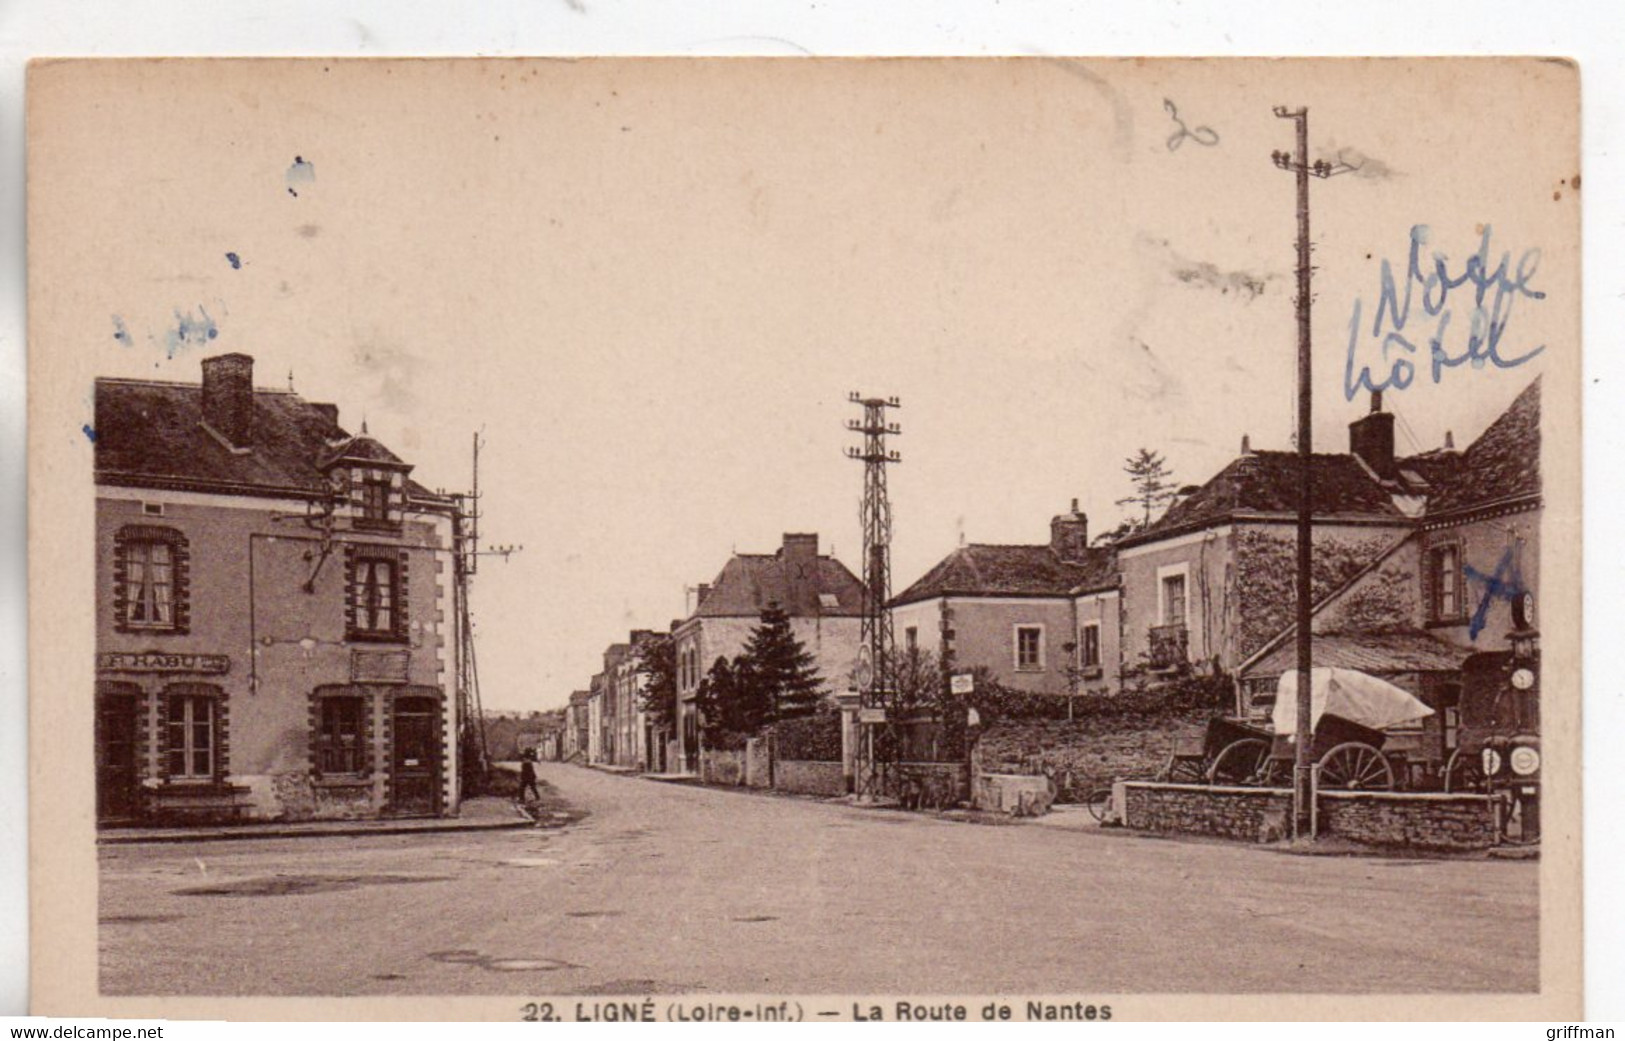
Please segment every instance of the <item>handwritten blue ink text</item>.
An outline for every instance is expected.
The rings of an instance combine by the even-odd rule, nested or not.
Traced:
[[[1448,255],[1435,250],[1425,261],[1422,253],[1431,233],[1425,224],[1411,228],[1408,262],[1402,286],[1397,284],[1389,260],[1382,261],[1376,314],[1367,332],[1363,324],[1363,299],[1356,299],[1350,321],[1344,388],[1346,399],[1352,401],[1362,391],[1403,390],[1414,382],[1419,361],[1417,354],[1422,342],[1428,349],[1426,364],[1433,383],[1439,383],[1445,371],[1466,364],[1481,370],[1487,362],[1502,370],[1522,365],[1545,351],[1544,344],[1508,357],[1501,345],[1517,299],[1543,300],[1546,294],[1530,286],[1539,268],[1540,250],[1524,250],[1514,265],[1510,252],[1503,252],[1492,267],[1491,244],[1493,228],[1483,227],[1479,248],[1453,273]],[[1450,335],[1457,308],[1467,306],[1465,343]],[[1380,361],[1361,361],[1362,344],[1376,347]]]

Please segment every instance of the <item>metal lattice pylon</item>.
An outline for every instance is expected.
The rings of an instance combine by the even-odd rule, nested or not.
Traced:
[[[895,645],[892,621],[886,606],[890,596],[889,554],[892,522],[887,486],[887,465],[900,461],[900,455],[886,447],[886,436],[901,434],[899,425],[886,422],[886,410],[901,407],[898,398],[866,398],[854,392],[848,400],[863,407],[863,420],[849,420],[847,429],[863,435],[863,447],[846,449],[848,457],[864,462],[864,491],[859,515],[864,547],[863,568],[864,601],[860,632],[860,664],[856,678],[859,692],[861,742],[856,765],[855,788],[859,799],[871,799],[879,795],[884,781],[884,768],[876,753],[876,729],[887,724],[864,718],[873,710],[887,708],[894,690]]]

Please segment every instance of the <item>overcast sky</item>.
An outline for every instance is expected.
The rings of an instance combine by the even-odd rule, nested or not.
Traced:
[[[1518,367],[1461,365],[1432,382],[1424,346],[1439,324],[1416,301],[1405,333],[1423,346],[1413,386],[1389,395],[1405,452],[1468,441],[1556,356],[1578,354],[1575,74],[1553,63],[1056,62],[586,62],[146,65],[75,78],[43,70],[31,114],[33,176],[51,177],[29,231],[41,243],[30,273],[54,291],[29,314],[37,348],[76,353],[94,374],[196,381],[201,357],[233,349],[255,356],[257,383],[337,403],[346,426],[367,425],[432,488],[466,488],[471,433],[484,432],[485,541],[524,545],[523,553],[482,565],[473,594],[486,707],[549,708],[586,684],[606,644],[685,614],[685,587],[711,581],[731,552],[773,552],[785,531],[812,531],[857,571],[860,465],[844,458],[849,391],[901,397],[902,464],[893,470],[895,592],[960,542],[1043,542],[1050,517],[1077,497],[1098,532],[1124,516],[1122,460],[1142,444],[1164,452],[1180,482],[1202,483],[1234,456],[1244,433],[1256,448],[1289,449],[1294,413],[1294,181],[1269,161],[1293,136],[1272,105],[1309,105],[1311,154],[1355,169],[1314,185],[1316,448],[1346,450],[1346,425],[1367,407],[1343,392],[1351,314],[1363,307],[1358,359],[1375,367],[1382,349],[1370,334],[1384,259],[1403,282],[1412,226],[1424,224],[1453,277],[1489,233],[1491,263],[1524,264],[1523,288],[1503,292],[1502,360],[1546,350]],[[1448,296],[1445,349],[1462,354],[1474,304],[1470,283]]]

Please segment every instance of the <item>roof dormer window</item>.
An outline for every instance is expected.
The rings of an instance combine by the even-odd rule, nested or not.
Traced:
[[[400,472],[376,468],[352,467],[351,472],[351,502],[355,524],[359,528],[374,530],[395,530],[399,528],[404,506],[404,478]]]

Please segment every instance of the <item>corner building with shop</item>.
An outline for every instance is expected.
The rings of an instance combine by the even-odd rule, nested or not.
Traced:
[[[97,380],[95,402],[96,565],[96,775],[99,824],[452,815],[459,804],[457,664],[456,553],[462,521],[457,499],[430,491],[410,478],[413,467],[365,432],[351,434],[339,425],[337,406],[309,402],[291,391],[254,388],[252,357],[229,353],[203,360],[201,384],[119,379]]]

